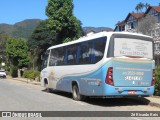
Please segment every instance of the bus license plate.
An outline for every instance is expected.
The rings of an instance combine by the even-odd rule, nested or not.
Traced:
[[[128,94],[131,95],[136,95],[137,93],[137,91],[128,91]]]

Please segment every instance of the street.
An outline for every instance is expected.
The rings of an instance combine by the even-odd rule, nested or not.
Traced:
[[[41,86],[37,85],[28,84],[26,83],[14,80],[4,79],[0,79],[0,111],[160,111],[160,108],[156,107],[153,107],[139,101],[127,98],[109,98],[105,99],[99,98],[90,98],[83,102],[79,101],[74,101],[71,94],[62,92],[57,92],[47,93]],[[137,120],[141,120],[146,119],[150,120],[152,118],[150,117],[146,118],[142,117],[140,118],[128,117],[132,120],[134,119]],[[120,119],[124,119],[125,118],[118,118],[114,118],[118,120]],[[156,117],[152,119],[158,119]]]

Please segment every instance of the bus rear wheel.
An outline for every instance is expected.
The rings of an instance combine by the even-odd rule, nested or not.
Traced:
[[[85,96],[81,95],[80,95],[78,86],[77,85],[73,85],[72,89],[72,93],[73,99],[77,101],[81,101],[85,99]]]

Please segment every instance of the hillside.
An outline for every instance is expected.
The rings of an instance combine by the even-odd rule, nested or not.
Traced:
[[[10,36],[18,38],[21,37],[19,38],[23,38],[27,40],[31,35],[36,26],[41,22],[39,21],[43,21],[39,19],[26,19],[26,20],[13,24],[15,25],[4,24],[0,24],[0,33],[3,32]]]
[[[36,27],[42,20],[38,19],[26,19],[26,20],[19,22],[15,23],[14,25],[4,24],[0,24],[0,33],[3,32],[10,36],[17,38],[23,38],[27,40],[29,39],[27,38],[29,38]],[[113,29],[106,27],[83,27],[83,30],[85,34],[90,33],[88,32],[94,31],[95,33],[103,31],[112,31]]]
[[[113,31],[113,29],[108,27],[83,27],[83,30],[85,34],[86,34],[92,31],[96,33],[104,31]]]

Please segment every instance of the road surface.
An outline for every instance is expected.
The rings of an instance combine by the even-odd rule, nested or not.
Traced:
[[[116,114],[116,111],[133,111],[134,114],[137,111],[160,111],[160,108],[150,106],[142,102],[136,100],[124,98],[106,98],[108,99],[96,98],[88,99],[84,102],[80,101],[75,101],[72,99],[72,95],[67,93],[61,92],[55,92],[49,93],[44,90],[44,88],[38,85],[27,84],[27,83],[9,79],[0,79],[0,111],[107,111],[115,111]],[[123,119],[129,120],[127,119],[134,120],[143,120],[158,119],[157,117],[151,118],[153,117],[130,117],[126,118],[120,117],[114,117],[114,116],[109,119],[115,119],[119,120]],[[81,120],[88,119],[92,120],[94,119],[101,120],[105,119],[103,117],[97,118],[98,117],[89,118],[91,117],[83,118],[82,117],[77,119],[83,119]],[[78,118],[72,117],[74,118],[67,117],[66,119],[65,117],[57,118],[55,116],[55,119],[60,119],[65,120],[63,119],[74,120]],[[123,112],[122,114],[128,114],[124,112]],[[51,118],[46,118],[49,119],[53,119]],[[40,118],[43,119],[45,118]]]

